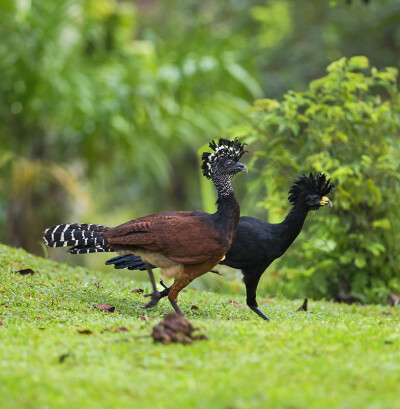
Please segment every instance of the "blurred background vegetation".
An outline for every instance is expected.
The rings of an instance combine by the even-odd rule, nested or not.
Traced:
[[[46,254],[40,239],[44,228],[60,222],[81,221],[115,225],[142,215],[165,210],[203,209],[212,212],[215,199],[210,184],[199,176],[199,153],[211,138],[238,136],[249,143],[249,154],[243,159],[251,165],[252,173],[234,181],[243,213],[274,222],[281,221],[288,209],[287,192],[296,176],[313,170],[325,171],[337,184],[333,210],[327,209],[309,215],[302,235],[280,262],[274,263],[262,279],[260,294],[336,298],[343,301],[384,302],[390,292],[400,293],[400,242],[399,155],[398,142],[400,117],[397,70],[400,52],[400,3],[396,0],[365,1],[229,0],[222,2],[193,0],[181,2],[169,0],[114,1],[110,0],[0,0],[0,241],[41,255]],[[56,259],[102,268],[106,255],[68,256],[61,250],[50,253]],[[244,291],[238,280],[229,281],[209,275],[196,286]]]

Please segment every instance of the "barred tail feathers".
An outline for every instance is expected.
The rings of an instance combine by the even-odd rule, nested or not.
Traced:
[[[50,247],[73,247],[68,251],[72,254],[83,254],[99,252],[105,252],[112,251],[106,238],[105,239],[105,234],[110,228],[106,226],[93,224],[81,223],[74,223],[72,224],[64,224],[51,227],[45,230],[43,238],[46,245]]]

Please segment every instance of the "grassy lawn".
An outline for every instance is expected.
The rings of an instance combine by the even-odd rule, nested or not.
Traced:
[[[247,308],[230,305],[231,296],[191,290],[182,292],[180,305],[190,321],[209,337],[209,341],[197,341],[192,345],[173,344],[169,345],[156,344],[148,336],[152,328],[171,308],[166,299],[151,310],[140,309],[145,300],[141,294],[130,292],[136,288],[150,289],[148,284],[134,281],[136,275],[118,276],[112,270],[108,273],[99,273],[52,262],[0,245],[0,409],[17,408],[126,409],[139,408],[264,408],[400,408],[400,308],[381,306],[353,306],[310,301],[308,312],[295,312],[303,300],[290,301],[275,299],[261,306],[273,320],[267,324]],[[92,308],[96,302],[115,306],[115,312],[109,313]],[[32,268],[37,274],[24,276],[14,272],[23,268]],[[127,332],[102,331],[111,327],[127,327]],[[88,335],[77,332],[85,329],[93,331]],[[236,296],[235,301],[244,303],[244,299]],[[154,320],[142,320],[143,314]],[[190,309],[195,304],[199,309]]]

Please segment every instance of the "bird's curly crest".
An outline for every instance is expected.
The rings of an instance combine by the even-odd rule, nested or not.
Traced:
[[[201,167],[204,175],[207,179],[211,178],[212,173],[212,169],[214,165],[218,160],[222,158],[227,159],[231,159],[238,163],[242,155],[246,152],[244,148],[246,144],[245,143],[241,143],[236,139],[232,141],[222,138],[217,141],[219,142],[214,141],[214,140],[210,142],[209,146],[215,153],[204,152],[202,155],[202,160],[203,162]]]
[[[293,205],[301,197],[307,196],[311,194],[316,194],[322,197],[327,195],[335,186],[331,183],[331,179],[327,179],[325,174],[319,172],[315,174],[311,173],[309,176],[304,175],[304,174],[297,179],[292,186],[289,191],[289,195],[288,199]]]

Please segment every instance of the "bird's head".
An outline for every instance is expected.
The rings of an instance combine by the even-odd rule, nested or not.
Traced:
[[[307,207],[310,210],[317,210],[321,207],[327,205],[331,207],[334,206],[327,196],[328,194],[334,187],[329,178],[327,181],[326,175],[319,173],[314,174],[312,173],[308,176],[303,175],[295,181],[290,190],[288,200],[294,205],[300,203]]]
[[[245,144],[241,143],[236,140],[232,141],[222,138],[217,141],[211,141],[209,145],[213,152],[214,153],[205,152],[202,156],[202,168],[203,174],[206,178],[215,180],[221,178],[230,180],[235,175],[240,172],[248,172],[248,168],[239,161],[242,155],[245,153],[244,148]]]

